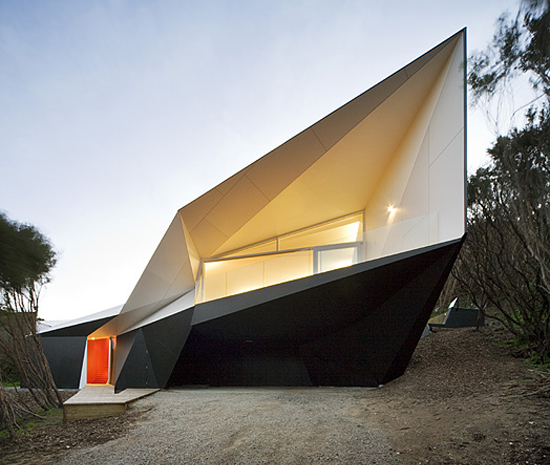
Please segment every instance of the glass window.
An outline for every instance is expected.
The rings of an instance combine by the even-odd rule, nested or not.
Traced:
[[[314,274],[348,266],[358,263],[362,246],[363,227],[362,212],[304,230],[282,236],[278,240],[279,248],[281,252],[277,252],[277,238],[233,252],[221,259],[204,262],[197,288],[196,301],[200,302],[212,300],[290,281]]]
[[[236,251],[223,255],[224,258],[228,257],[249,255],[265,253],[273,252],[277,251],[277,241],[274,239],[269,241],[258,244],[248,247],[236,250]]]
[[[318,266],[318,272],[324,272],[328,271],[353,265],[358,262],[358,246],[354,246],[352,247],[338,248],[319,251]]]
[[[265,262],[265,286],[275,285],[276,284],[301,278],[313,274],[312,263],[312,251],[307,250],[297,252],[278,254],[274,256]]]
[[[243,264],[244,266],[238,268],[230,271],[227,274],[227,295],[237,294],[260,288],[264,286],[264,262],[263,261],[256,263]]]
[[[239,259],[222,260],[205,263],[202,282],[198,288],[202,290],[202,296],[198,301],[207,301],[256,289],[296,279],[313,274],[312,265],[312,258],[313,252],[309,250],[279,254],[271,254]]]
[[[313,247],[335,244],[354,242],[362,240],[362,213],[351,216],[315,227],[286,235],[279,238],[279,249],[283,250]]]
[[[227,295],[226,274],[224,273],[219,275],[208,276],[203,279],[203,288],[204,296],[202,300],[207,301],[212,300],[223,297]]]

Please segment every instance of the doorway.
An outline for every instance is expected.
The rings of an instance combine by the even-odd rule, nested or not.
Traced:
[[[92,338],[87,340],[87,384],[107,384],[109,381],[109,373],[111,354],[111,347],[110,338]]]

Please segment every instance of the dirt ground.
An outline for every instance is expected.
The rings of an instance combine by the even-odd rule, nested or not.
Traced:
[[[441,330],[421,340],[405,375],[380,389],[364,390],[350,389],[355,411],[369,420],[371,424],[386,435],[392,457],[402,464],[537,464],[541,465],[550,464],[550,374],[533,369],[514,356],[502,342],[506,335],[502,330],[485,328],[479,331],[473,329]],[[141,407],[140,401],[123,416],[99,420],[78,421],[63,425],[59,413],[52,414],[10,442],[0,437],[0,464],[35,464],[56,463],[75,449],[82,451],[132,434],[133,425],[147,425],[147,416],[153,413]],[[155,410],[155,395],[148,400],[151,409]],[[280,463],[275,455],[266,463]],[[372,463],[366,458],[358,463]]]
[[[500,464],[550,464],[550,375],[529,367],[524,361],[513,356],[511,350],[501,342],[507,337],[504,331],[485,327],[480,331],[473,329],[440,330],[420,341],[406,374],[372,394],[381,401],[376,406],[379,420],[389,434],[391,443],[401,453],[404,464]]]

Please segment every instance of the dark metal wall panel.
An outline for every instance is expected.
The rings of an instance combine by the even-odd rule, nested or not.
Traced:
[[[470,327],[483,326],[485,322],[483,313],[476,309],[470,309],[458,308],[454,307],[456,308],[448,309],[449,313],[445,321],[445,325],[441,325],[446,328],[453,328]]]
[[[48,360],[53,377],[57,387],[65,389],[79,389],[80,379],[86,344],[86,336],[79,337],[49,337],[41,338],[41,343],[45,354]]]
[[[111,373],[114,373],[114,379],[118,381],[118,379],[126,361],[135,340],[138,331],[137,330],[127,333],[123,334],[117,337],[116,342],[116,347],[114,359],[114,371],[112,368]]]
[[[373,386],[389,381],[403,372],[418,341],[437,297],[461,245],[458,240],[445,246],[431,248],[421,254],[408,254],[400,260],[386,260],[378,267],[365,269],[329,282],[231,313],[221,310],[220,316],[194,326],[175,368],[170,384],[249,385],[340,385]]]
[[[403,286],[396,292],[388,293],[388,289],[382,289],[378,291],[386,297],[381,305],[371,309],[359,323],[303,346],[302,353],[314,384],[325,385],[347,385],[376,386],[387,382],[403,373],[418,342],[440,291],[439,283],[446,278],[459,246],[455,246],[444,251],[431,252],[422,256],[410,259],[380,271],[385,280],[399,281]]]
[[[191,308],[166,318],[142,328],[152,366],[156,376],[157,383],[157,387],[164,388],[176,363],[190,332],[193,309]]]
[[[45,338],[66,336],[70,337],[75,336],[87,336],[102,326],[114,317],[110,316],[93,321],[66,327],[62,328],[58,330],[54,330],[41,333],[41,337]]]
[[[116,392],[128,387],[137,388],[164,388],[189,334],[193,309],[188,309],[158,321],[137,330],[122,335],[117,338],[117,370],[118,374],[115,386]],[[119,371],[119,364],[123,365]]]
[[[163,387],[167,384],[253,385],[340,385],[373,386],[386,382],[403,374],[460,247],[461,241],[454,242],[371,262],[282,285],[220,300],[209,305],[207,318],[194,318],[198,307],[186,310],[129,333],[118,336],[113,372],[116,377],[117,392],[127,387]],[[83,326],[71,329],[80,336],[60,337],[49,333],[42,339],[56,379],[61,387],[78,387],[87,334]],[[193,321],[202,321],[192,326]]]
[[[415,283],[419,289],[423,289],[424,293],[427,297],[426,301],[423,306],[418,305],[419,313],[417,319],[391,365],[385,375],[382,381],[386,383],[402,375],[406,369],[419,340],[420,339],[447,279],[462,245],[462,241],[454,247],[448,247],[438,260],[418,278],[419,283]]]
[[[135,330],[135,338],[121,371],[115,384],[115,391],[118,392],[128,388],[151,388],[158,387],[158,385],[152,366],[142,329]]]
[[[299,351],[297,346],[284,347],[258,343],[250,340],[236,341],[224,341],[219,338],[210,339],[202,334],[197,334],[193,329],[168,382],[168,386],[182,385],[243,386],[310,386],[311,382],[306,369],[299,355]]]

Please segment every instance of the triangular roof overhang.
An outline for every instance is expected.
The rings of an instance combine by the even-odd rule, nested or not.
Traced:
[[[433,112],[451,63],[460,53],[459,60],[463,60],[465,31],[463,30],[266,155],[179,210],[119,316],[96,332],[94,336],[119,334],[147,319],[151,315],[193,289],[200,259],[208,258],[288,232],[366,208],[395,159],[400,145],[417,122],[419,113]],[[464,132],[464,115],[459,130]]]
[[[207,258],[282,234],[365,208],[387,166],[391,164],[398,148],[447,65],[463,31],[461,31],[419,58],[302,132],[186,206],[178,210],[201,257]]]

